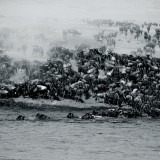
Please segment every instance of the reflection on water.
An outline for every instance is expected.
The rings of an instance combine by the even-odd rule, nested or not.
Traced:
[[[51,116],[53,120],[48,122],[34,121],[15,121],[18,114],[23,114],[27,117],[34,117],[38,111],[34,110],[6,110],[2,109],[4,110],[0,110],[0,159],[23,159],[34,160],[45,159],[70,160],[74,159],[79,160],[79,159],[90,160],[102,160],[106,159],[121,160],[137,160],[141,159],[150,160],[160,160],[160,141],[159,137],[160,133],[160,119],[128,119],[116,118],[118,119],[106,118],[86,121],[78,120],[69,120],[65,118],[68,112],[54,112],[44,111],[45,114]],[[84,112],[77,112],[77,114],[82,115]]]

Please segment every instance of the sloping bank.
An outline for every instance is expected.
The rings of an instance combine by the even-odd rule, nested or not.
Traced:
[[[110,106],[103,103],[96,103],[96,102],[91,100],[87,101],[84,103],[77,102],[72,100],[65,99],[60,101],[51,100],[39,99],[34,100],[30,98],[26,98],[20,97],[21,98],[4,99],[0,99],[0,106],[3,107],[15,108],[16,107],[22,109],[30,109],[45,110],[43,109],[52,110],[64,110],[68,111],[83,110],[92,110],[95,108],[99,110],[101,109],[116,108],[118,107],[116,106]]]

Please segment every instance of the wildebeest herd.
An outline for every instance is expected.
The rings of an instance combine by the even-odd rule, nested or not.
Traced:
[[[119,28],[119,31],[120,35],[124,35],[123,34],[127,37],[129,35],[134,39],[138,40],[143,38],[145,43],[144,47],[142,48],[137,48],[140,50],[139,54],[144,54],[142,53],[149,54],[155,54],[155,49],[157,44],[160,48],[160,30],[158,27],[157,29],[158,25],[157,23],[145,23],[140,26],[140,25],[130,22],[118,22],[114,23],[111,23],[112,25],[120,27]],[[113,49],[116,47],[118,31],[112,31],[111,33],[106,29],[102,29],[99,33],[95,34],[94,37],[96,41],[101,43],[108,44],[106,45]],[[102,26],[107,23],[106,22],[106,21],[101,20],[101,21],[93,21],[93,23],[89,22],[87,23],[94,25],[98,23],[101,27]],[[154,30],[155,34],[151,33],[151,27],[153,31]],[[111,21],[107,21],[109,26],[110,23],[109,22]],[[127,41],[130,42],[130,40]],[[153,28],[154,26],[154,29]]]
[[[59,100],[64,99],[70,99],[84,103],[88,99],[92,97],[96,101],[105,103],[111,105],[118,105],[120,109],[124,106],[131,106],[136,114],[138,113],[139,115],[146,114],[154,116],[159,116],[160,112],[160,98],[159,94],[160,86],[160,58],[153,58],[149,56],[136,56],[123,54],[121,55],[111,52],[106,52],[102,53],[97,49],[91,49],[87,52],[78,52],[74,58],[77,63],[78,71],[75,71],[71,63],[68,61],[73,58],[74,54],[72,54],[66,50],[60,54],[54,55],[55,57],[49,60],[45,64],[41,65],[35,79],[30,80],[25,82],[21,84],[5,84],[1,83],[0,88],[0,97],[4,98],[21,97],[19,96],[27,97],[35,99],[40,98]],[[64,62],[58,58],[63,55]],[[116,115],[121,112],[117,109]]]
[[[75,52],[62,47],[53,47],[48,53],[49,57],[50,57],[46,63],[39,64],[34,72],[29,72],[30,68],[29,64],[25,63],[23,67],[26,71],[29,77],[29,80],[22,83],[0,83],[0,98],[15,98],[21,96],[34,99],[42,98],[55,100],[70,99],[83,103],[91,98],[100,103],[104,103],[110,105],[117,105],[119,109],[110,110],[100,113],[99,112],[87,113],[84,119],[92,119],[95,115],[102,116],[111,116],[116,117],[120,115],[124,115],[129,117],[133,117],[146,115],[154,117],[160,116],[160,58],[155,58],[147,54],[145,55],[136,55],[118,54],[111,51],[106,51],[105,47],[89,49],[89,50]],[[159,45],[160,30],[156,28],[156,33],[154,37],[147,38],[149,37],[150,24],[147,28],[148,32],[144,33],[144,38],[146,38],[148,42],[144,48],[144,50],[154,49],[156,45]],[[138,36],[142,35],[139,26],[128,23],[117,23],[120,27],[120,32],[127,34],[128,30]],[[130,106],[132,111],[123,112],[123,106]],[[70,113],[67,118],[74,118],[74,114]],[[76,67],[71,63],[71,59],[76,62]]]

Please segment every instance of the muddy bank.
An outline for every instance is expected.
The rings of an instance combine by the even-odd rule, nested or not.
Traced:
[[[118,108],[118,106],[112,106],[104,104],[105,103],[92,102],[92,100],[88,101],[84,103],[77,102],[72,100],[64,99],[60,101],[52,100],[38,99],[34,100],[30,98],[24,98],[20,97],[20,98],[0,99],[0,107],[18,108],[23,109],[29,109],[46,110],[62,110],[66,111],[83,110],[90,110],[97,109],[97,110],[113,108]],[[128,109],[130,109],[129,106]]]
[[[0,108],[6,109],[10,109],[29,110],[46,111],[65,111],[71,113],[78,111],[85,111],[89,113],[85,113],[93,116],[115,117],[115,118],[120,116],[128,118],[146,117],[150,117],[155,118],[160,117],[160,109],[156,108],[151,108],[150,113],[140,112],[130,106],[126,105],[119,108],[117,105],[110,105],[102,103],[95,102],[90,99],[91,100],[87,101],[84,103],[77,102],[72,100],[64,99],[60,101],[51,100],[39,99],[34,100],[30,98],[25,98],[19,97],[21,98],[0,99]]]

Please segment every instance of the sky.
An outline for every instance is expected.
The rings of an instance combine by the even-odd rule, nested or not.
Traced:
[[[159,21],[160,23],[160,16],[159,18],[160,12],[160,0],[0,0],[0,15],[8,16],[23,17],[35,18],[38,17],[51,17],[59,19],[80,19],[87,18],[91,19],[98,18],[107,18],[123,20],[152,21]]]

